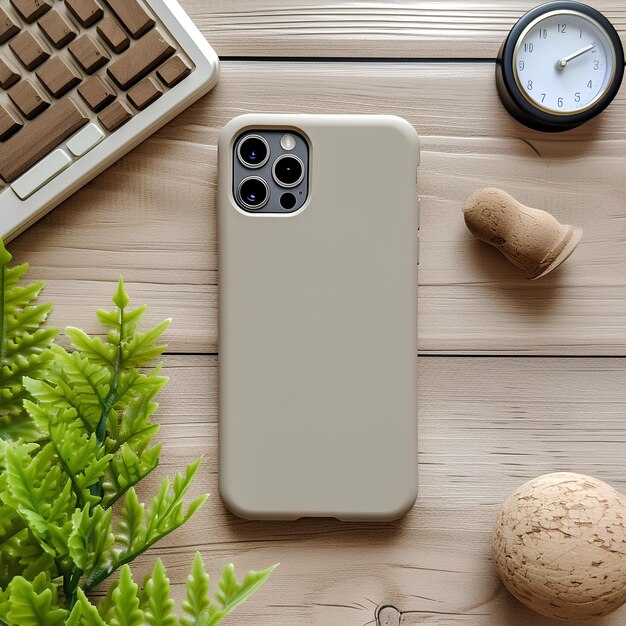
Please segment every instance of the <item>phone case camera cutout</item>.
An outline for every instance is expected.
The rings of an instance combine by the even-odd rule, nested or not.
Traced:
[[[309,147],[305,138],[299,133],[287,130],[248,130],[241,134],[235,143],[233,159],[233,193],[237,204],[244,212],[256,214],[288,214],[295,213],[304,206],[308,196],[308,185]]]

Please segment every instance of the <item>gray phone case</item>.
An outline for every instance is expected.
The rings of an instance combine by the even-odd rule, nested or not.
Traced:
[[[413,506],[417,493],[417,289],[419,219],[415,177],[419,161],[419,140],[413,127],[398,116],[260,115],[239,116],[225,127],[219,140],[218,211],[219,227],[220,323],[220,447],[219,480],[221,497],[232,512],[247,519],[293,519],[309,516],[335,517],[344,520],[387,520],[399,518]],[[303,208],[290,215],[254,215],[237,207],[232,191],[233,145],[244,130],[275,129],[298,131],[309,141],[309,196]]]

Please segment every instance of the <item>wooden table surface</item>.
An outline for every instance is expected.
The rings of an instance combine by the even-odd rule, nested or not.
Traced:
[[[265,587],[226,622],[240,626],[359,626],[376,624],[375,607],[390,603],[404,613],[402,624],[548,625],[513,599],[498,582],[490,558],[490,533],[499,504],[523,481],[546,472],[564,470],[593,474],[626,492],[626,360],[626,88],[600,118],[573,132],[551,137],[519,126],[501,107],[494,83],[494,58],[509,28],[534,2],[523,0],[420,1],[266,0],[185,0],[181,2],[223,58],[221,81],[216,89],[9,245],[17,260],[32,263],[31,277],[48,280],[46,296],[56,304],[52,323],[79,325],[97,334],[94,309],[108,305],[118,276],[123,274],[135,302],[150,305],[150,321],[173,316],[165,365],[171,382],[164,393],[158,417],[162,424],[163,462],[145,495],[165,472],[171,474],[202,453],[206,457],[196,489],[213,495],[192,523],[140,558],[138,570],[145,571],[157,555],[163,557],[179,597],[195,550],[200,550],[213,573],[232,560],[240,571],[282,563]],[[420,456],[420,495],[414,510],[401,522],[389,524],[342,523],[330,520],[303,520],[293,523],[258,523],[239,520],[225,510],[217,494],[217,371],[216,142],[220,128],[236,114],[255,112],[391,113],[407,118],[423,138],[418,188],[423,201],[419,320]],[[563,222],[584,226],[585,238],[565,266],[538,282],[527,281],[494,250],[473,240],[465,229],[460,208],[468,194],[483,186],[500,186],[526,204],[550,210]],[[626,5],[618,0],[597,0],[590,3],[605,12],[626,39]],[[626,608],[597,624],[625,624]],[[388,624],[400,623],[398,613],[384,614]]]

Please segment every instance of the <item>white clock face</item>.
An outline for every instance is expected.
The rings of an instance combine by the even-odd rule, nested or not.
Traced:
[[[610,39],[602,27],[593,19],[583,14],[570,11],[559,11],[544,15],[528,26],[520,38],[513,59],[515,76],[518,86],[526,98],[534,105],[553,114],[570,114],[584,111],[600,100],[611,84],[615,69],[615,52]]]

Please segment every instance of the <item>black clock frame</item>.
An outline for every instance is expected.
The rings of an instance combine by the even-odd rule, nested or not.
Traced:
[[[616,29],[604,15],[595,9],[584,4],[568,0],[559,0],[543,4],[526,13],[513,27],[500,49],[496,64],[496,83],[501,100],[510,113],[521,123],[536,130],[547,132],[559,132],[573,129],[598,115],[612,102],[619,90],[624,76],[624,49]],[[574,11],[591,17],[603,27],[615,49],[615,74],[611,85],[602,98],[586,111],[564,115],[551,114],[533,105],[523,94],[518,86],[514,73],[513,59],[517,43],[527,26],[544,14],[561,10]]]

